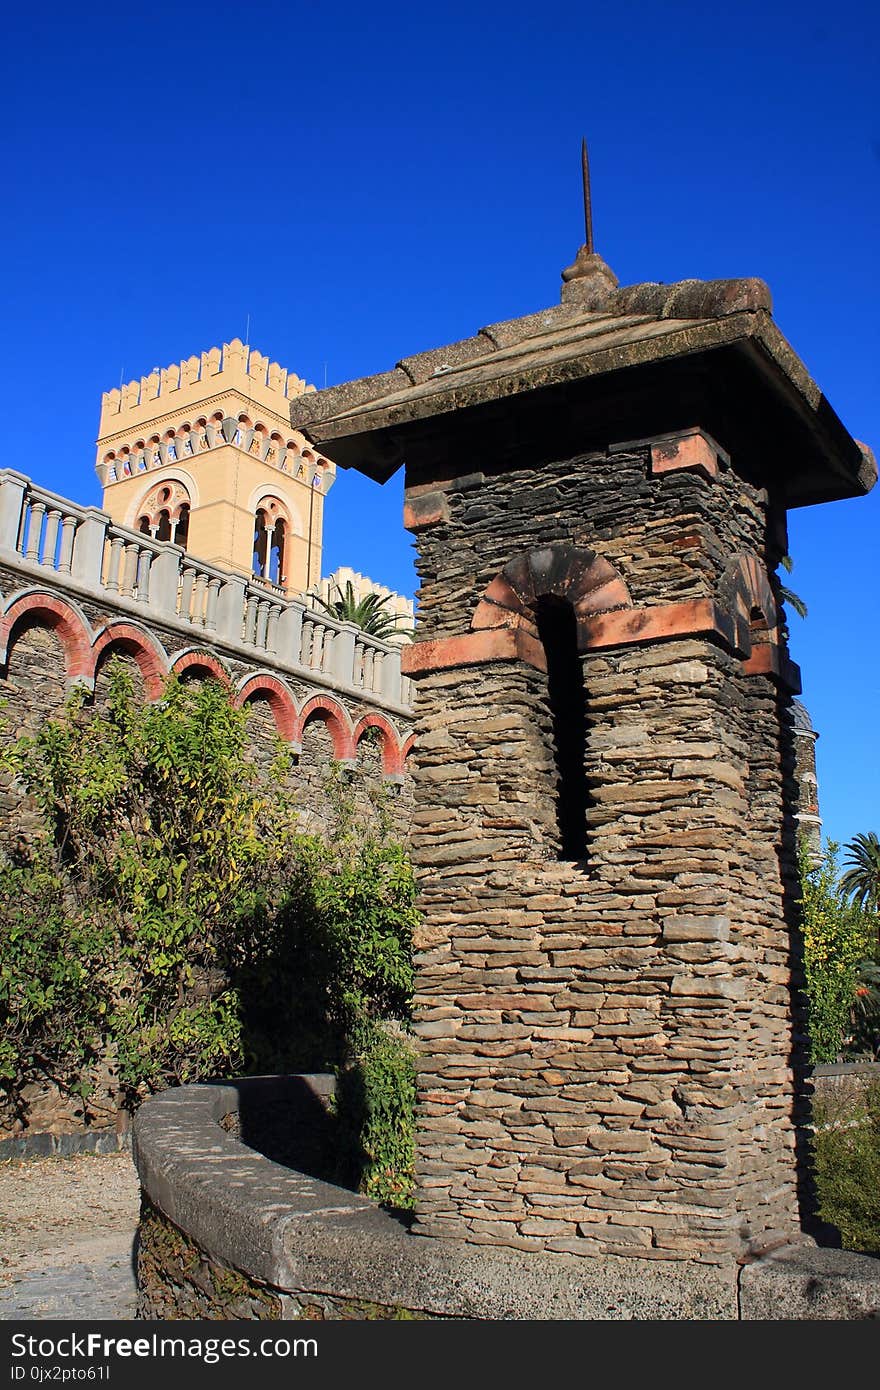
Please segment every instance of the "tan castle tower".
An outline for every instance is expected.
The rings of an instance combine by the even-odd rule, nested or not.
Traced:
[[[237,339],[103,394],[96,467],[103,489],[103,508],[115,522],[176,543],[209,564],[259,579],[289,594],[306,592],[320,580],[324,499],[335,478],[335,465],[321,455],[289,423],[290,400],[315,389]]]

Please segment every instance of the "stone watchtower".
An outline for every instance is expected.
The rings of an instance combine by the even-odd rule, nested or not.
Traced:
[[[104,490],[103,507],[113,521],[177,543],[200,558],[223,569],[258,578],[289,594],[306,592],[320,580],[324,499],[335,478],[335,465],[315,451],[290,424],[289,409],[293,400],[315,389],[264,356],[236,340],[103,394],[96,469]]]
[[[769,292],[759,279],[619,287],[610,269],[585,246],[565,276],[561,304],[401,362],[391,372],[291,401],[291,420],[328,458],[382,480],[406,467],[406,524],[417,538],[420,600],[417,640],[404,657],[417,685],[414,850],[424,915],[416,953],[420,1070],[416,1230],[516,1248],[727,1266],[799,1234],[804,1213],[801,1161],[805,1057],[795,917],[795,764],[792,701],[799,675],[788,658],[775,568],[786,549],[786,509],[867,493],[877,476],[871,455],[852,439],[773,322]]]

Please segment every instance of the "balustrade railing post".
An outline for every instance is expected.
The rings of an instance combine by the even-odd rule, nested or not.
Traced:
[[[52,508],[48,511],[43,553],[42,562],[50,568],[55,569],[55,554],[58,542],[59,529],[62,518],[62,512],[57,508]]]
[[[302,665],[302,627],[305,604],[298,600],[289,600],[279,614],[276,636],[276,649],[279,657],[297,666]]]
[[[47,510],[45,503],[38,500],[31,503],[27,545],[25,559],[35,563],[39,562],[39,556],[43,518]]]
[[[252,591],[247,597],[244,614],[243,634],[242,639],[247,645],[253,645],[255,641],[257,620],[258,599]]]
[[[58,567],[59,573],[71,573],[71,568],[75,534],[77,527],[77,521],[75,516],[68,514],[64,514],[61,521],[62,533]]]
[[[380,693],[384,698],[402,704],[401,693],[401,653],[399,648],[393,648],[383,654],[380,687]]]
[[[228,640],[237,644],[241,643],[244,623],[245,581],[234,576],[224,577],[218,596],[216,615],[218,638]]]
[[[205,618],[206,597],[208,582],[207,576],[202,572],[196,572],[193,594],[191,619],[193,623],[199,626],[204,626]]]
[[[132,597],[137,583],[138,571],[139,545],[134,542],[128,542],[124,548],[124,565],[121,592],[123,596]]]
[[[270,609],[270,602],[266,598],[259,601],[257,612],[255,636],[255,645],[263,649],[266,647],[266,638],[268,626],[268,621]]]
[[[216,631],[217,627],[217,616],[218,596],[221,584],[220,577],[214,576],[209,579],[206,598],[205,617],[205,626],[207,630]]]
[[[158,615],[176,617],[180,576],[180,564],[183,550],[169,542],[162,546],[162,550],[153,557],[150,573],[149,607]]]
[[[268,653],[273,654],[277,653],[278,629],[278,623],[281,610],[277,603],[272,603],[269,610],[266,635],[266,649]]]
[[[2,469],[0,473],[0,550],[16,552],[18,548],[25,494],[30,480],[24,475],[10,469]]]
[[[112,536],[110,540],[105,586],[108,591],[117,592],[120,590],[122,558],[124,547],[124,539],[120,536]]]
[[[71,573],[73,578],[96,590],[101,588],[105,540],[110,517],[96,508],[88,508],[75,533],[71,566]]]
[[[179,615],[182,620],[189,622],[193,621],[193,592],[195,580],[195,572],[191,565],[182,564],[182,571],[179,589]]]
[[[143,546],[138,553],[136,576],[137,600],[149,606],[152,583],[152,564],[154,557],[154,552]]]
[[[354,624],[346,622],[341,624],[340,629],[334,633],[330,667],[333,675],[348,686],[354,686],[354,671],[355,649],[357,634],[360,630]]]

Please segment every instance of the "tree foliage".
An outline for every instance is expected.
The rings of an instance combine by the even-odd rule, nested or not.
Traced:
[[[838,846],[830,842],[818,860],[803,839],[799,847],[801,922],[804,945],[804,961],[809,1009],[809,1031],[813,1063],[833,1063],[853,1042],[856,1009],[863,989],[863,974],[875,941],[872,918],[845,894],[838,876]]]

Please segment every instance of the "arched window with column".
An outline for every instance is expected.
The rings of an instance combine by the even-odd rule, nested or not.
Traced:
[[[253,573],[255,577],[261,578],[266,577],[267,567],[268,535],[268,519],[266,511],[261,507],[256,510],[253,545]]]
[[[173,541],[185,549],[187,542],[191,502],[187,488],[176,479],[167,479],[155,484],[144,499],[138,512],[136,525],[139,532],[160,541]]]
[[[255,512],[253,551],[253,576],[279,587],[284,587],[287,579],[286,571],[288,540],[290,532],[290,522],[286,507],[278,498],[270,496],[262,498]]]

